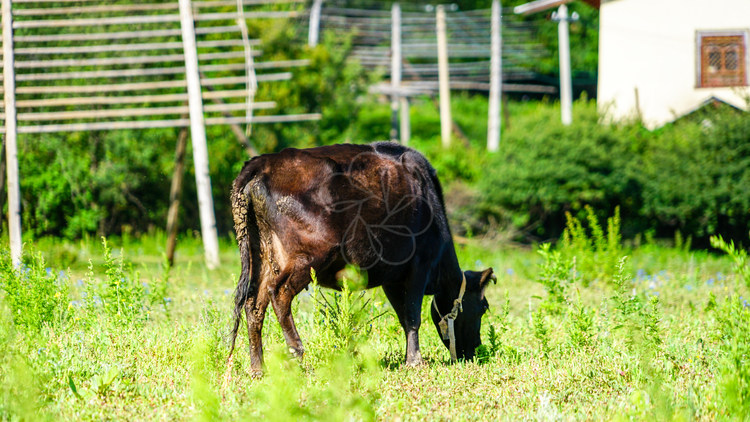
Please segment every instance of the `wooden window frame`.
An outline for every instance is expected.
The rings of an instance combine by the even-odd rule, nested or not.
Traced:
[[[702,31],[698,30],[696,34],[696,88],[726,88],[748,86],[748,69],[750,69],[750,55],[748,47],[748,30],[714,31]],[[738,67],[737,72],[740,76],[739,80],[735,82],[726,82],[719,80],[710,80],[704,71],[707,64],[704,60],[704,45],[707,41],[723,37],[728,37],[739,38],[739,48]],[[724,56],[722,55],[722,64],[724,60]]]

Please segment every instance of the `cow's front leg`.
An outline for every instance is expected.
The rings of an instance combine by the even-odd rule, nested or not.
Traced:
[[[386,295],[394,309],[404,330],[406,339],[406,366],[416,366],[423,363],[419,345],[419,330],[421,323],[421,306],[422,296],[416,297],[405,290],[402,285],[383,285],[383,289]]]
[[[421,356],[419,341],[419,330],[421,323],[421,308],[423,295],[419,291],[419,294],[411,294],[407,291],[406,304],[406,325],[405,329],[406,333],[406,366],[417,366],[423,364],[424,362]]]
[[[251,298],[246,302],[245,308],[250,349],[251,370],[253,378],[262,376],[263,370],[263,357],[262,334],[262,329],[268,303],[269,303],[269,296],[264,289],[259,289],[255,298]]]

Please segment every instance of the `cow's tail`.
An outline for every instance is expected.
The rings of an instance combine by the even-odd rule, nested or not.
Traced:
[[[254,221],[253,216],[252,201],[245,190],[246,184],[236,180],[232,190],[231,197],[232,211],[236,236],[240,253],[241,267],[241,271],[237,286],[235,293],[234,322],[230,337],[231,344],[228,358],[231,358],[246,302],[249,300],[252,293],[253,287],[251,283],[252,271],[252,259],[250,226]]]

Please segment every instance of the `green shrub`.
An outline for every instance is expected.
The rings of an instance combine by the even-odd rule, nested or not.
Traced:
[[[728,106],[703,110],[691,118],[662,129],[647,146],[643,154],[643,165],[638,174],[639,183],[643,186],[643,216],[654,220],[663,234],[671,233],[678,230],[697,239],[702,239],[705,245],[709,234],[719,234],[732,239],[747,239],[750,222],[750,190],[745,188],[750,185],[750,117]]]
[[[714,309],[718,328],[717,339],[720,343],[722,353],[719,370],[718,394],[722,399],[724,407],[724,415],[743,420],[750,418],[750,309],[745,300],[735,294],[730,296],[720,305]]]
[[[553,113],[554,109],[540,105],[532,118],[515,123],[511,130],[507,131],[499,154],[491,156],[479,185],[483,195],[483,212],[488,215],[502,215],[501,208],[512,212],[512,223],[534,237],[543,239],[558,238],[563,231],[566,211],[578,218],[585,218],[585,205],[590,206],[599,217],[612,215],[616,206],[620,205],[625,221],[631,215],[637,213],[640,193],[636,182],[630,173],[629,164],[637,158],[633,146],[637,140],[631,127],[618,128],[599,124],[594,102],[583,102],[576,105],[576,119],[572,125],[564,127]]]
[[[585,205],[587,228],[579,219],[566,212],[566,225],[560,245],[560,250],[569,259],[575,258],[583,281],[585,285],[594,280],[599,279],[605,280],[611,278],[617,270],[620,258],[623,254],[621,243],[619,207],[616,207],[614,215],[607,219],[607,227],[606,234],[592,208]]]
[[[710,242],[712,247],[719,249],[723,251],[730,256],[734,263],[734,270],[739,276],[741,281],[750,289],[750,260],[748,260],[748,252],[739,247],[735,247],[734,242],[730,241],[728,244],[721,236],[710,236]]]
[[[89,266],[88,279],[85,288],[85,303],[89,318],[96,319],[99,314],[124,326],[143,324],[149,314],[146,291],[138,273],[130,265],[125,263],[122,253],[116,258],[112,256],[112,251],[103,236],[102,241],[104,260],[104,278],[97,278],[94,272],[93,262]]]
[[[14,268],[7,249],[1,248],[0,253],[0,288],[5,294],[5,300],[9,306],[14,324],[22,330],[28,333],[37,333],[46,325],[52,326],[65,318],[69,298],[68,294],[69,288],[67,279],[63,273],[58,273],[50,268],[46,267],[45,260],[41,254],[30,254],[25,256],[25,262],[18,268]]]

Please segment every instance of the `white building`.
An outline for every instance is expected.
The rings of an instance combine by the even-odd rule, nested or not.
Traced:
[[[750,93],[748,74],[750,67],[750,0],[602,0],[600,8],[600,26],[598,104],[600,111],[610,119],[617,120],[640,118],[648,128],[656,128],[696,109],[713,97],[739,108],[747,110]]]

